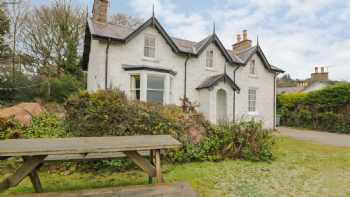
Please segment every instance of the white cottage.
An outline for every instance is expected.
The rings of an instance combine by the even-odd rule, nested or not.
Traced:
[[[117,88],[124,91],[130,99],[167,104],[183,105],[181,98],[188,98],[191,102],[198,103],[198,110],[203,113],[208,120],[213,123],[224,121],[237,121],[245,119],[251,119],[262,120],[266,128],[274,128],[275,122],[276,90],[276,76],[283,71],[269,63],[259,45],[252,47],[252,41],[248,39],[247,31],[243,31],[243,39],[237,34],[237,41],[230,50],[225,48],[214,31],[213,33],[199,42],[195,42],[169,36],[165,30],[154,15],[135,30],[124,26],[107,24],[107,14],[108,0],[94,0],[93,17],[87,21],[87,25],[84,50],[83,67],[87,72],[87,87],[90,92],[100,89]]]

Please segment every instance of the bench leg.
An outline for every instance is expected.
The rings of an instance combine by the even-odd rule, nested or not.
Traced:
[[[24,158],[24,161],[21,167],[19,167],[13,175],[7,177],[1,182],[0,183],[0,192],[5,190],[11,187],[17,186],[26,176],[28,176],[34,171],[41,165],[46,156],[34,156],[32,157],[28,157]]]
[[[163,183],[164,181],[162,176],[161,167],[161,159],[160,150],[158,149],[156,150],[155,151],[155,161],[156,173],[156,177],[157,183]]]
[[[35,170],[29,174],[30,179],[34,188],[36,193],[40,193],[44,190],[42,190],[42,186],[40,180],[40,179],[36,170]]]
[[[150,150],[150,155],[149,159],[151,164],[154,165],[154,151],[152,150]],[[153,183],[153,178],[154,177],[150,176],[148,178],[148,183],[151,184]]]

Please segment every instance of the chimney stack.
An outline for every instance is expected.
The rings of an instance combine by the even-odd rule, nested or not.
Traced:
[[[314,82],[322,82],[329,81],[329,79],[328,72],[325,72],[324,66],[320,67],[320,73],[319,71],[319,67],[316,66],[315,68],[315,72],[311,74],[311,83]]]
[[[242,51],[243,51],[252,47],[252,41],[248,39],[248,34],[247,30],[243,30],[243,40],[241,40],[241,36],[239,33],[237,36],[236,43],[232,45],[232,48],[233,50],[236,54],[241,52]]]
[[[107,14],[109,2],[109,0],[94,0],[93,9],[92,16],[93,14],[93,20],[103,23],[107,23]]]

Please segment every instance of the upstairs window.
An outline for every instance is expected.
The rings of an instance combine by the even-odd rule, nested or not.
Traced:
[[[207,51],[206,56],[206,65],[208,68],[212,68],[213,67],[214,59],[213,61],[214,55],[214,51],[211,49]]]
[[[256,75],[256,71],[255,60],[252,60],[250,63],[250,74],[252,75]]]
[[[150,58],[155,58],[155,53],[156,47],[155,49],[156,43],[156,38],[153,36],[151,36],[147,35],[146,37],[145,35],[144,42],[144,56]]]
[[[130,89],[131,99],[136,100],[140,100],[141,88],[141,83],[140,76],[139,74],[135,74],[130,76]]]
[[[147,75],[147,101],[149,102],[153,102],[163,104],[164,102],[164,80],[165,80],[164,76]]]
[[[257,93],[256,89],[254,89],[250,88],[248,91],[248,112],[256,112],[256,91]]]

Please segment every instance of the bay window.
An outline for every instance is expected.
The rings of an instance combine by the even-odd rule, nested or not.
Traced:
[[[163,76],[152,75],[148,75],[147,78],[147,101],[149,102],[153,102],[163,104],[164,102],[164,93],[165,85],[164,80],[165,82],[165,77]]]

